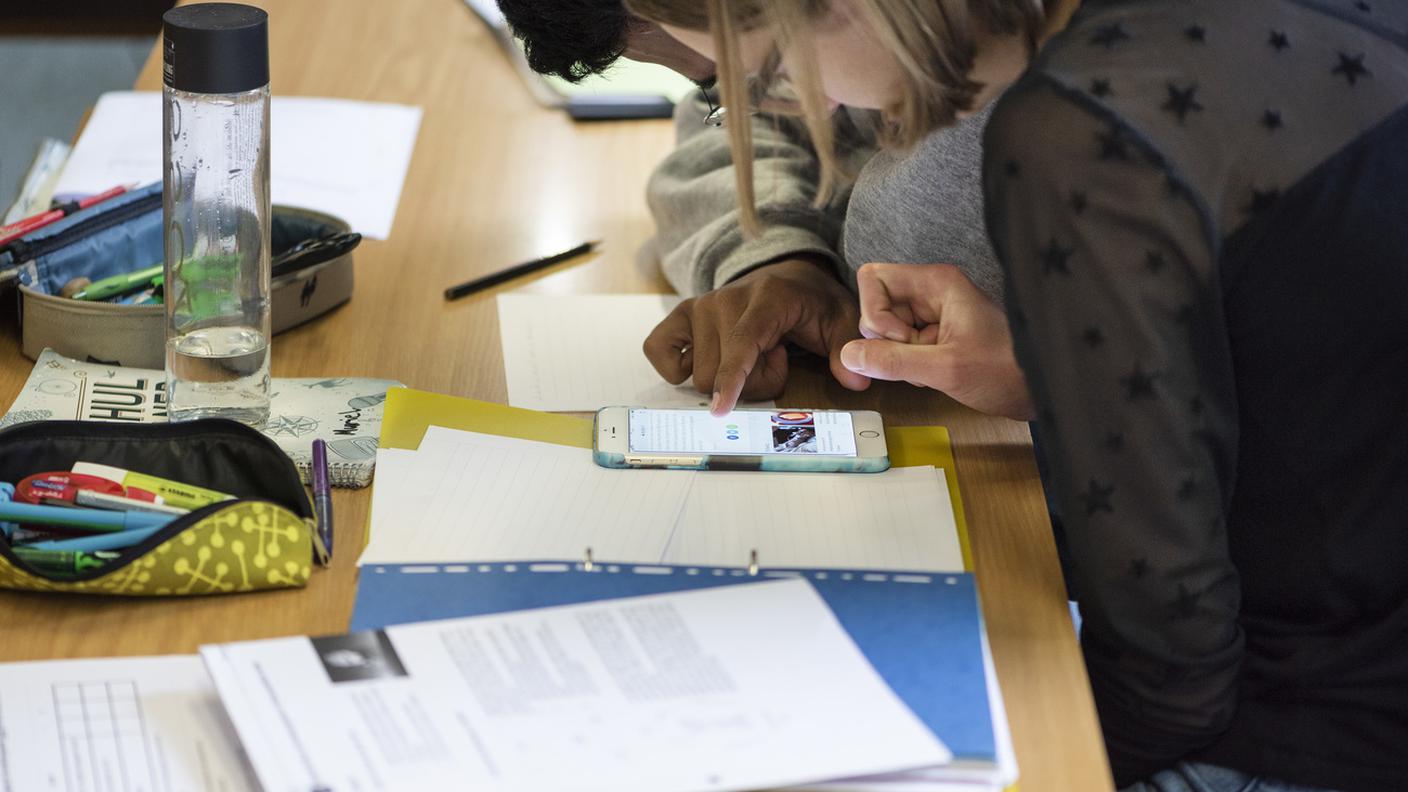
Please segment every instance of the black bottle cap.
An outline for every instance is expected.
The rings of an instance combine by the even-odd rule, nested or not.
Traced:
[[[163,15],[163,73],[165,86],[186,92],[219,94],[244,92],[257,89],[269,84],[268,49],[268,19],[266,11],[246,5],[234,3],[201,3],[172,8]]]

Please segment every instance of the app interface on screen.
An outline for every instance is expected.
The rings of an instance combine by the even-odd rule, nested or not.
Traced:
[[[704,410],[632,409],[629,415],[630,451],[641,453],[782,454],[857,456],[851,414],[843,412],[767,411],[735,411],[724,417],[714,417]]]

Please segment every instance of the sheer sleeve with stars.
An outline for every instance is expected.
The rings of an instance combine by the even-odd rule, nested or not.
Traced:
[[[1408,416],[1401,408],[1408,396],[1408,267],[1408,186],[1408,4],[1352,0],[1086,0],[1065,30],[1046,44],[1024,76],[999,101],[986,132],[983,173],[988,231],[1004,270],[1014,343],[1038,407],[1037,425],[1063,511],[1073,588],[1081,596],[1083,649],[1116,780],[1125,784],[1192,757],[1296,783],[1355,790],[1406,788],[1408,762],[1388,760],[1382,746],[1408,741],[1408,582],[1402,514],[1408,511]]]
[[[1057,480],[1077,590],[1082,592],[1083,644],[1104,734],[1118,775],[1158,769],[1211,740],[1225,727],[1233,708],[1242,641],[1236,573],[1228,554],[1223,518],[1237,442],[1236,401],[1225,334],[1220,333],[1213,243],[1188,195],[1129,129],[1065,99],[1054,86],[1031,82],[1006,97],[988,129],[986,182],[990,233],[1008,273],[1008,310],[1017,350],[1039,408],[1038,428]],[[1040,130],[1022,122],[1041,118]]]
[[[1080,591],[1084,653],[1115,777],[1123,785],[1189,757],[1212,754],[1239,767],[1324,785],[1370,788],[1402,773],[1379,766],[1370,730],[1394,730],[1394,654],[1379,636],[1397,636],[1400,575],[1380,560],[1400,544],[1393,517],[1378,506],[1408,497],[1388,439],[1400,431],[1379,382],[1394,382],[1402,246],[1394,212],[1408,99],[1408,5],[1345,0],[1086,0],[1068,28],[1046,45],[1024,77],[1002,97],[987,128],[983,175],[988,231],[1004,270],[1012,337],[1039,411],[1037,426],[1062,508],[1074,588]],[[1331,506],[1309,494],[1307,479],[1332,485]],[[1347,674],[1382,692],[1353,693]]]

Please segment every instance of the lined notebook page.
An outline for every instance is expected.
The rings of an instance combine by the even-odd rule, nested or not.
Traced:
[[[597,467],[585,449],[431,427],[411,466],[392,475],[391,486],[399,483],[403,496],[391,496],[391,503],[420,500],[403,515],[388,516],[374,504],[375,519],[391,522],[390,530],[375,522],[373,541],[361,558],[361,564],[463,561],[508,561],[539,558],[577,560],[589,546],[597,558],[623,562],[658,563],[686,499],[693,474],[687,471],[619,471]],[[389,484],[384,479],[376,484],[378,491]]]
[[[369,524],[369,540],[363,552],[364,557],[382,552],[386,545],[393,545],[398,541],[397,533],[405,526],[418,524],[418,517],[409,512],[419,501],[409,497],[408,470],[414,466],[417,452],[412,450],[382,448],[376,451],[377,472],[372,491]]]
[[[665,563],[737,566],[748,565],[751,550],[757,549],[759,565],[771,567],[838,567],[889,570],[960,571],[964,568],[951,503],[942,471],[932,467],[906,467],[875,474],[841,474],[714,472],[697,475],[666,556]]]
[[[569,295],[503,294],[497,300],[509,401],[512,406],[547,411],[593,411],[608,406],[696,408],[707,407],[708,397],[689,386],[673,386],[661,379],[641,350],[645,338],[682,298],[662,295]],[[749,406],[771,406],[773,402],[761,402]]]
[[[932,571],[962,571],[963,565],[952,508],[942,471],[932,467],[896,468],[881,474],[845,474],[610,470],[597,466],[583,449],[431,426],[417,451],[380,450],[372,507],[372,538],[359,563],[462,563],[540,559],[579,560],[589,546],[598,561],[744,567],[755,548],[762,566]]]

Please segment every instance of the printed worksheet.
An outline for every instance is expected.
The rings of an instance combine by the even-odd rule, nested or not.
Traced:
[[[0,665],[0,790],[7,792],[257,792],[258,788],[200,657],[193,655],[9,663]]]
[[[688,382],[676,387],[663,380],[641,350],[646,337],[682,299],[674,295],[549,295],[516,293],[499,295],[497,302],[510,405],[543,411],[586,412],[609,406],[707,408],[709,397],[696,391]],[[772,402],[745,402],[741,406],[770,407]]]
[[[756,789],[945,764],[953,756],[881,680],[808,581],[791,579],[409,625],[330,638],[290,638],[203,647],[202,655],[267,792],[303,792],[317,788],[399,790],[456,789],[579,792],[671,792]]]

